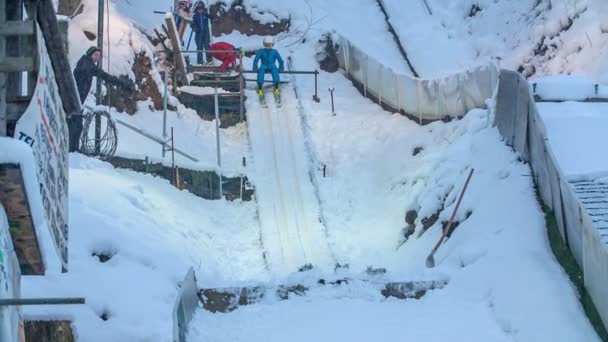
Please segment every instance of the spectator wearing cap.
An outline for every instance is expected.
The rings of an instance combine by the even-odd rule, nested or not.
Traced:
[[[99,78],[108,83],[118,86],[123,89],[130,92],[134,91],[134,85],[125,80],[122,80],[115,76],[109,74],[102,70],[97,64],[101,56],[101,50],[96,46],[91,46],[86,52],[78,61],[73,73],[81,103],[83,103],[89,94],[94,76]],[[70,137],[70,152],[78,151],[80,137],[83,125],[81,116],[73,116],[68,122]]]

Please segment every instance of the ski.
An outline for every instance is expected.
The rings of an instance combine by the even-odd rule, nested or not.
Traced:
[[[273,91],[273,93],[275,101],[277,107],[280,108],[281,106],[281,97],[280,92],[278,93]]]
[[[268,108],[268,105],[266,101],[265,94],[263,91],[261,94],[259,92],[258,95],[260,103],[264,108]]]

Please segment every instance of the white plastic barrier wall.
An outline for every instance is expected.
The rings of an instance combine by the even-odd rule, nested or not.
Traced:
[[[352,44],[345,38],[336,35],[332,38],[338,46],[337,52],[339,64],[351,80],[362,89],[364,95],[393,111],[398,111],[418,119],[420,123],[438,120],[448,117],[460,117],[473,108],[486,108],[485,100],[492,97],[498,81],[498,69],[494,64],[490,64],[442,78],[430,80],[416,78],[408,75],[398,73],[380,63]]]
[[[543,203],[554,212],[561,237],[572,252],[584,275],[584,284],[602,318],[604,325],[608,327],[608,247],[603,241],[589,214],[577,196],[573,185],[569,183],[559,166],[547,138],[545,125],[537,110],[530,85],[520,74],[512,71],[501,70],[494,114],[494,122],[507,144],[513,147],[520,155],[522,159],[530,164],[539,193]]]
[[[0,207],[0,298],[20,298],[20,277],[21,277],[19,265],[13,246],[9,231],[9,227],[6,214],[1,204]],[[22,335],[20,337],[21,317],[20,306],[0,306],[0,341],[13,342],[21,341]]]

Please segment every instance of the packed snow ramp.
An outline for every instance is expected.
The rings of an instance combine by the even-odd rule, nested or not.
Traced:
[[[256,186],[256,197],[258,204],[263,243],[266,250],[266,259],[271,272],[282,274],[297,271],[300,267],[309,264],[324,270],[332,270],[335,262],[327,242],[325,227],[321,223],[319,206],[314,193],[314,187],[309,177],[307,159],[301,123],[298,113],[297,101],[291,88],[283,87],[283,104],[279,108],[267,93],[267,108],[259,104],[256,93],[250,93],[248,98],[255,99],[249,101],[248,119],[249,131],[254,159],[254,172],[252,178]]]

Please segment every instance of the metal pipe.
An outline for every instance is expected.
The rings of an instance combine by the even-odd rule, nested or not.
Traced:
[[[97,44],[100,51],[100,57],[97,64],[99,68],[102,68],[103,58],[103,44],[104,22],[104,0],[98,0],[98,30],[97,34],[98,40]],[[97,113],[95,116],[95,154],[98,155],[100,154],[101,146],[101,114]],[[100,77],[97,77],[96,84],[96,104],[101,106],[102,102],[102,97],[101,93],[102,87],[102,81]]]
[[[394,79],[396,91],[397,103],[397,107],[398,111],[400,111],[402,110],[401,106],[400,85],[399,79],[396,73],[394,75]]]
[[[239,70],[240,72],[238,78],[239,76],[239,90],[240,88],[239,95],[240,95],[239,112],[240,122],[243,122],[244,118],[244,84],[243,77],[244,79],[243,68],[243,56],[244,55],[240,54],[239,59]],[[241,192],[241,201],[242,199],[242,190]]]
[[[167,122],[168,95],[168,66],[165,59],[164,67],[165,65],[164,76],[164,84],[163,107],[163,140],[166,141],[167,139],[167,134],[166,130]],[[162,147],[162,158],[165,158],[166,150],[166,143],[163,142]]]
[[[219,108],[218,95],[217,91],[217,87],[214,88],[215,92],[214,97],[215,110],[216,132],[216,139],[217,161],[218,166],[219,188],[219,197],[221,200],[223,192],[221,176],[221,162],[220,139],[220,129]]]
[[[250,82],[257,82],[257,80],[255,79],[250,79],[246,78],[243,80]],[[265,80],[262,82],[269,83],[275,83],[271,80]],[[287,83],[289,82],[283,81],[278,82],[281,83]]]
[[[329,88],[328,91],[329,89],[331,99],[332,115],[335,116],[336,114],[335,115],[334,104],[334,100],[333,93],[335,89],[336,88]]]
[[[364,82],[364,96],[367,97],[367,92],[368,68],[368,57],[369,56],[365,55],[364,74],[365,79]]]
[[[171,127],[171,141],[172,161],[172,168],[173,184],[176,188],[177,187],[176,176],[175,161],[175,157],[174,138],[174,129],[175,128]]]
[[[380,107],[382,107],[382,67],[379,63],[378,68],[378,98]]]
[[[116,122],[132,130],[149,139],[162,145],[164,142],[166,145],[166,141],[163,141],[163,139],[154,136],[138,128],[118,119],[114,119]],[[199,160],[193,157],[178,149],[174,149],[176,153],[194,162],[198,162]]]
[[[239,50],[231,50],[233,51],[227,50],[208,50],[204,49],[200,50],[191,50],[187,49],[185,50],[180,50],[181,53],[208,53],[206,52],[213,53],[230,53],[239,54],[242,52]]]
[[[319,71],[318,70],[310,71],[297,71],[285,70],[278,73],[283,74],[306,74],[315,75],[319,74]],[[247,73],[253,73],[257,74],[258,73],[257,71],[249,70],[245,70],[242,72]]]
[[[240,185],[240,196],[241,202],[243,199],[244,177],[242,172],[241,174]],[[246,158],[244,157],[242,157],[242,165],[244,169],[246,166]]]
[[[418,112],[419,122],[420,126],[422,124],[421,111],[421,83],[420,79],[417,79],[417,92],[418,108]]]
[[[318,70],[316,70],[314,71],[315,83],[315,93],[313,96],[313,101],[318,102],[316,103],[320,102],[320,100],[318,96],[318,74],[319,74]],[[297,70],[296,72],[292,72],[294,73],[298,73]],[[302,73],[301,71],[300,73]]]
[[[201,83],[206,83],[221,84],[225,83],[229,84],[233,84],[239,82],[236,80],[219,80],[221,79],[213,80],[196,79],[192,82]],[[212,75],[217,77],[219,75]],[[195,73],[196,75],[196,72]]]
[[[10,306],[33,305],[57,305],[80,304],[85,304],[85,298],[5,298],[0,300],[0,306]]]

